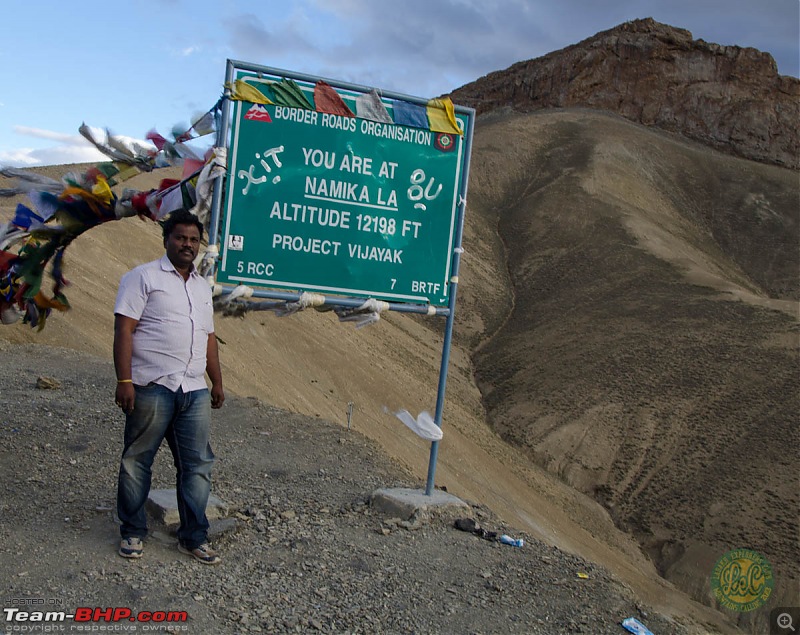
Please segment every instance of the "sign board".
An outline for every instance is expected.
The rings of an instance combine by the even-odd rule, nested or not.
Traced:
[[[220,256],[217,271],[217,282],[298,291],[372,298],[393,302],[428,303],[437,306],[447,305],[459,210],[461,182],[469,152],[464,135],[436,132],[429,129],[376,121],[372,119],[330,114],[313,109],[235,101],[233,110]],[[269,96],[269,84],[284,77],[237,70],[236,76]],[[354,114],[358,114],[357,98],[365,92],[327,82]],[[295,82],[313,106],[315,83],[307,79]],[[472,111],[455,112],[458,125],[466,132]],[[383,97],[381,101],[391,117],[394,101]]]

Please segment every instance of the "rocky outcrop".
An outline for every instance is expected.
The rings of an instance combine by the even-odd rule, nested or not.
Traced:
[[[742,157],[795,169],[800,168],[800,135],[797,130],[800,119],[800,79],[779,75],[773,56],[755,49],[720,45],[694,39],[689,31],[669,26],[649,18],[628,22],[598,34],[577,44],[536,59],[517,63],[505,70],[494,72],[451,93],[453,102],[474,107],[480,113],[508,106],[522,112],[545,108],[584,107],[609,111],[634,121],[668,130]]]

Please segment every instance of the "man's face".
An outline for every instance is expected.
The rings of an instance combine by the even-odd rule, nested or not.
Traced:
[[[192,263],[198,254],[200,245],[200,233],[198,228],[192,224],[177,224],[164,241],[164,245],[167,256],[174,266],[178,269],[185,269],[191,266]]]

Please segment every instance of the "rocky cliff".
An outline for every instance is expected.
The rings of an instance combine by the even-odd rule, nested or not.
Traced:
[[[800,168],[800,79],[779,75],[773,56],[755,49],[720,45],[694,39],[689,31],[662,24],[648,18],[629,22],[598,34],[577,44],[536,59],[517,63],[505,70],[494,72],[456,90],[450,95],[454,102],[474,107],[480,113],[507,106],[522,112],[546,108],[585,107],[612,112],[636,122],[678,133],[721,150],[746,158],[796,169]]]

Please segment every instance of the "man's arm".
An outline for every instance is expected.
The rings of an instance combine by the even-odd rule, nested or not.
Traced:
[[[133,340],[133,334],[138,324],[138,320],[119,314],[115,314],[113,353],[115,367],[118,384],[116,388],[115,399],[117,405],[127,414],[133,411],[135,398],[135,391],[131,381],[132,374],[131,367]]]
[[[210,333],[208,337],[206,371],[212,383],[211,394],[211,407],[216,409],[223,405],[225,398],[222,381],[221,369],[219,359],[219,352],[217,340],[214,333]]]

